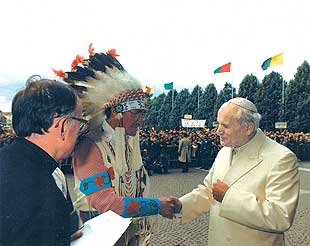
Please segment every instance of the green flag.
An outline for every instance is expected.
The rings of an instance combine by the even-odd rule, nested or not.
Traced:
[[[173,82],[169,82],[171,83],[166,83],[164,84],[164,88],[167,90],[173,90]]]

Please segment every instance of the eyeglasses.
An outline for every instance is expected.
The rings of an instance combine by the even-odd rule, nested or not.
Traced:
[[[79,124],[80,131],[80,135],[84,134],[88,132],[89,121],[85,119],[72,116],[70,116],[66,118],[71,119],[79,121],[80,125]]]

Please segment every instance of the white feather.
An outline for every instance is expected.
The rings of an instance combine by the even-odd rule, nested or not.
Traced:
[[[108,102],[115,97],[128,90],[137,89],[142,88],[141,83],[125,71],[121,71],[114,67],[112,68],[107,68],[106,72],[95,71],[96,79],[90,77],[87,81],[88,87],[88,96],[90,101],[95,104],[100,108],[102,108]]]

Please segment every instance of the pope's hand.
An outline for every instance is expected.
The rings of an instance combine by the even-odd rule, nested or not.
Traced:
[[[167,198],[162,198],[160,199],[161,205],[161,209],[160,214],[164,217],[171,219],[173,218],[175,213],[179,213],[182,207],[182,205],[178,198],[176,197],[171,196]]]
[[[217,182],[212,185],[212,191],[213,197],[216,201],[221,202],[222,202],[223,199],[226,193],[229,188],[229,186],[225,183],[221,181],[218,178]]]

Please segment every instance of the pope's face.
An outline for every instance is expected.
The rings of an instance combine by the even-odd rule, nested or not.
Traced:
[[[143,109],[132,109],[134,110],[130,110],[123,113],[123,126],[125,129],[126,135],[133,136],[135,136],[137,133],[138,129],[142,127],[143,123],[143,119],[145,112],[145,110]]]
[[[233,104],[229,103],[220,108],[217,119],[218,121],[218,125],[217,134],[220,138],[220,142],[222,146],[231,147],[239,147],[243,145],[249,141],[249,133],[247,130],[247,124],[241,124],[239,120],[240,118],[241,112],[239,107]]]

